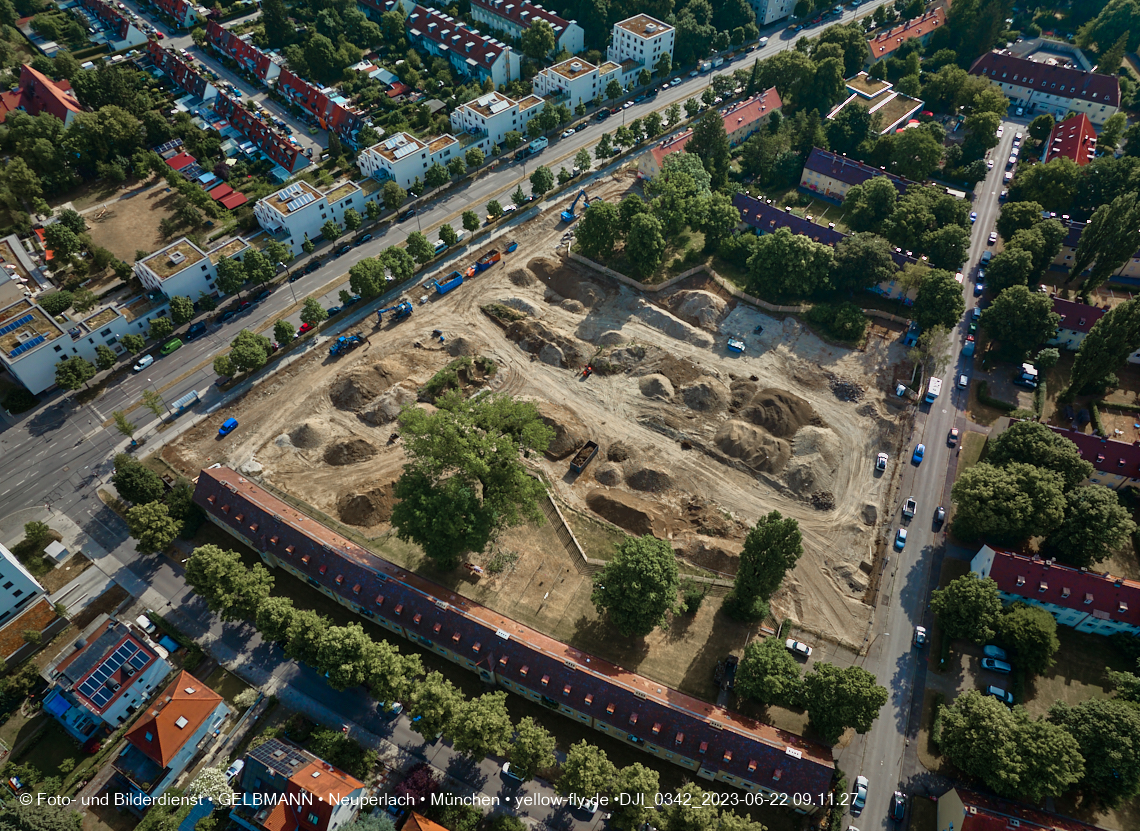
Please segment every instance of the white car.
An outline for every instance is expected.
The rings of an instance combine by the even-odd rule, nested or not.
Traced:
[[[561,134],[561,138],[566,138],[573,135],[575,131],[572,129],[568,129]]]
[[[966,374],[961,374],[958,380],[958,387],[961,389],[966,389],[968,386],[968,378]]]
[[[992,171],[994,167],[994,162],[992,159],[988,159],[986,162],[987,169]]]
[[[1003,134],[1004,130],[1004,126],[999,126],[996,132],[996,136],[1000,138]]]
[[[788,638],[785,644],[787,649],[795,654],[805,657],[810,657],[812,653],[812,647],[794,639]]]
[[[878,471],[885,471],[888,463],[888,454],[884,452],[877,453],[875,468]]]
[[[134,364],[133,369],[134,372],[140,372],[142,371],[154,363],[154,359],[153,355],[144,355]]]
[[[856,817],[861,813],[866,803],[869,784],[867,777],[861,775],[856,777],[855,782],[855,790],[852,796],[851,809],[851,814]]]
[[[240,759],[236,761],[226,770],[225,775],[227,782],[238,776],[244,768],[245,760]]]

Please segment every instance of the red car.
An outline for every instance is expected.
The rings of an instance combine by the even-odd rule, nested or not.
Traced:
[[[158,40],[164,40],[164,34],[160,31],[156,31],[155,34]]]
[[[309,323],[305,323],[296,331],[295,338],[300,337],[308,332],[313,329],[313,325]]]

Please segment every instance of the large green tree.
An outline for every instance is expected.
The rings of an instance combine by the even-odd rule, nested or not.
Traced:
[[[243,372],[251,372],[260,368],[266,364],[271,353],[272,344],[269,338],[246,329],[242,329],[231,343],[231,351],[228,356],[234,368]]]
[[[220,614],[223,620],[255,620],[259,606],[268,598],[274,583],[274,577],[259,563],[247,569],[237,553],[219,548],[213,545],[206,545],[195,548],[187,563],[185,575],[187,582],[207,603],[209,609]]]
[[[644,213],[633,218],[626,239],[625,250],[633,271],[638,276],[643,278],[652,275],[661,264],[666,248],[665,226],[655,215]]]
[[[843,291],[858,292],[892,279],[897,271],[897,267],[892,257],[892,249],[887,241],[874,233],[860,232],[843,238],[834,246],[834,264],[831,279],[835,289]]]
[[[1065,490],[1070,491],[1090,476],[1094,467],[1082,458],[1076,445],[1069,439],[1055,432],[1039,422],[1027,421],[1016,421],[989,442],[986,459],[987,463],[1001,467],[1017,461],[1056,471],[1062,476]]]
[[[925,330],[939,326],[949,328],[957,324],[961,319],[965,309],[962,286],[949,271],[934,269],[926,273],[918,289],[916,298],[912,308],[914,318]]]
[[[746,646],[737,670],[734,688],[737,694],[766,705],[772,704],[786,707],[799,705],[801,691],[801,674],[799,665],[780,639],[775,637],[753,639]]]
[[[1031,291],[1026,286],[1020,285],[1005,289],[982,314],[978,325],[992,338],[1000,342],[1002,351],[1010,360],[1021,361],[1030,350],[1054,336],[1061,316],[1053,311],[1053,302],[1051,297],[1043,292]]]
[[[520,48],[524,55],[536,61],[543,61],[556,47],[556,38],[552,27],[546,20],[538,19],[530,21],[530,25],[526,27],[520,40]]]
[[[956,505],[956,514],[953,525],[954,534],[963,539],[986,539],[998,544],[1016,545],[1033,536],[1048,535],[1063,522],[1065,504],[1063,479],[1060,473],[1020,462],[998,467],[983,461],[961,474],[952,488],[952,497]]]
[[[802,679],[802,701],[808,712],[811,724],[829,744],[837,743],[845,729],[853,728],[860,734],[868,732],[882,707],[888,701],[888,693],[885,687],[878,685],[874,675],[858,665],[842,668],[826,662],[818,662]]]
[[[611,257],[619,236],[619,221],[618,208],[611,202],[598,202],[591,205],[585,212],[580,221],[577,232],[577,241],[582,254],[593,259],[605,259]]]
[[[1022,669],[1033,674],[1042,674],[1054,664],[1054,656],[1060,646],[1056,633],[1057,627],[1055,618],[1045,609],[1018,602],[1007,608],[997,621],[998,638],[1001,643],[1013,649],[1016,664]]]
[[[787,572],[795,567],[803,552],[802,538],[797,521],[792,517],[785,518],[777,511],[773,511],[760,518],[745,538],[732,591],[723,604],[730,616],[742,620],[755,620],[765,617],[768,611],[767,600],[780,586]]]
[[[1119,268],[1135,255],[1137,248],[1136,229],[1140,227],[1140,194],[1134,191],[1117,196],[1110,204],[1099,206],[1081,233],[1067,283],[1080,277],[1085,269],[1092,266],[1089,276],[1081,283],[1080,292],[1085,295],[1106,281]]]
[[[428,741],[432,741],[442,733],[450,733],[465,704],[464,694],[439,672],[434,671],[412,685],[406,701],[407,711],[412,718],[411,727]]]
[[[478,697],[467,700],[459,709],[451,729],[451,736],[455,750],[473,759],[480,760],[489,755],[501,756],[506,753],[513,731],[513,726],[506,706],[507,692],[501,691],[485,693]]]
[[[279,49],[285,46],[295,37],[296,29],[290,20],[284,0],[262,0],[261,13],[261,20],[264,25],[266,39],[269,46],[275,49]]]
[[[1017,231],[1032,228],[1040,221],[1044,209],[1041,204],[1033,201],[1008,201],[1001,205],[999,217],[996,223],[996,230],[1004,240],[1010,240]]]
[[[1047,539],[1043,547],[1044,552],[1066,564],[1078,568],[1089,568],[1111,557],[1113,552],[1125,545],[1137,528],[1130,515],[1130,511],[1120,504],[1116,491],[1100,485],[1089,485],[1075,488],[1066,495],[1065,517],[1062,523]]]
[[[930,606],[936,615],[945,636],[951,639],[965,639],[981,644],[994,636],[1002,608],[997,584],[990,578],[981,579],[973,572],[952,580],[945,588],[935,589],[932,595]]]
[[[525,780],[531,779],[540,771],[552,768],[556,762],[554,754],[556,747],[556,739],[548,730],[528,715],[518,723],[514,737],[511,742],[508,755],[512,773]]]
[[[656,770],[636,762],[619,770],[614,779],[613,791],[614,799],[610,807],[611,817],[609,823],[613,827],[622,831],[632,831],[643,828],[650,818],[656,815],[656,802],[660,789],[659,775]]]
[[[571,745],[561,766],[561,775],[556,784],[557,791],[563,795],[576,794],[580,795],[595,794],[607,795],[612,793],[617,773],[616,768],[601,749],[583,740]]]
[[[664,624],[667,616],[676,603],[679,583],[677,563],[670,543],[647,535],[635,538],[627,538],[617,546],[616,554],[595,578],[591,599],[600,614],[604,614],[622,636],[629,637],[643,637]]]
[[[898,203],[899,194],[898,190],[891,180],[884,176],[876,176],[862,184],[851,186],[844,199],[845,221],[852,230],[880,232],[885,222],[893,215]]]
[[[127,513],[127,524],[132,537],[136,538],[138,551],[144,555],[164,551],[182,531],[182,523],[172,518],[166,505],[158,501],[133,506]]]
[[[65,389],[74,391],[85,385],[90,379],[94,377],[97,371],[95,366],[81,356],[75,356],[61,360],[56,364],[54,376],[56,384]]]
[[[834,262],[834,252],[830,245],[816,242],[807,236],[793,233],[787,228],[780,228],[773,233],[760,236],[748,261],[749,290],[756,295],[773,299],[803,298],[831,287],[830,277]]]
[[[1140,794],[1140,710],[1133,704],[1115,699],[1090,698],[1075,705],[1057,702],[1050,708],[1049,720],[1063,728],[1077,743],[1084,760],[1084,771],[1078,785],[1086,794],[1108,805],[1116,805]]]
[[[1070,397],[1101,384],[1125,363],[1129,355],[1140,348],[1140,297],[1114,307],[1095,323],[1089,333],[1080,344],[1070,375],[1070,385],[1064,395]]]
[[[160,477],[149,468],[129,454],[121,453],[114,456],[114,472],[111,478],[111,482],[120,497],[135,505],[140,505],[160,501],[165,493],[165,487]]]
[[[710,110],[693,126],[693,134],[685,148],[686,152],[693,154],[700,158],[705,169],[709,174],[712,188],[717,191],[726,185],[730,160],[730,150],[729,141],[725,131],[723,118],[716,110]]]

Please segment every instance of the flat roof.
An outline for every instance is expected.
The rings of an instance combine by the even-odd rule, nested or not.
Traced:
[[[158,251],[141,261],[161,279],[165,279],[197,263],[205,257],[205,253],[186,238],[182,238],[171,245]]]
[[[19,255],[21,252],[26,256],[26,251],[17,252],[9,240],[15,236],[13,234],[11,237],[0,239],[0,262],[6,270],[12,272],[25,279],[30,279],[31,275],[24,266]]]
[[[508,110],[517,103],[512,99],[496,92],[490,92],[472,101],[468,102],[462,106],[475,112],[486,118]]]
[[[599,74],[607,74],[620,69],[620,65],[618,63],[611,61],[606,61],[598,66]]]
[[[891,97],[880,106],[872,108],[871,112],[880,116],[880,123],[883,130],[888,130],[902,119],[918,110],[924,104],[921,100],[898,94]]]
[[[404,158],[412,152],[405,149],[410,146],[417,150],[426,149],[426,144],[408,133],[400,132],[388,138],[384,139],[370,149],[390,161],[395,161]]]
[[[845,85],[854,91],[859,93],[868,98],[873,98],[892,87],[891,83],[884,80],[871,79],[865,71],[861,71],[851,78],[845,81]]]
[[[250,246],[244,239],[237,238],[214,249],[209,252],[209,256],[212,262],[216,265],[221,259],[231,257]]]
[[[586,61],[579,59],[571,59],[550,67],[550,71],[554,72],[570,80],[573,80],[596,69],[594,65]]]
[[[657,19],[644,14],[639,14],[620,22],[615,25],[643,38],[653,38],[672,30],[671,26]]]
[[[287,215],[306,206],[322,197],[321,192],[303,180],[299,180],[260,200],[281,214]],[[297,204],[298,200],[303,200],[304,197],[313,197],[302,204]]]
[[[147,295],[142,295],[119,306],[119,310],[128,321],[133,321],[145,315],[152,310],[166,302],[165,299],[158,301],[151,300]]]
[[[11,352],[39,337],[43,338],[39,343],[50,342],[61,335],[61,328],[39,307],[26,297],[16,303],[0,311],[0,330],[14,327],[0,335],[0,354],[11,359]]]
[[[100,327],[105,325],[120,316],[118,311],[114,308],[108,307],[81,322],[92,332]]]
[[[328,191],[325,195],[330,205],[359,189],[359,188],[354,182],[344,182]]]
[[[543,103],[544,99],[538,96],[532,94],[518,102],[520,112],[531,108],[539,104]]]
[[[444,134],[431,140],[429,147],[429,151],[433,154],[447,147],[452,144],[457,144],[458,142],[454,137],[448,134]]]

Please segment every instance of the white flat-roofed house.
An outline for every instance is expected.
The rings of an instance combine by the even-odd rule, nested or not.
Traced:
[[[290,247],[294,255],[300,254],[305,239],[316,240],[324,223],[330,219],[342,225],[345,211],[350,208],[363,212],[366,202],[381,198],[378,191],[366,196],[360,187],[350,182],[334,185],[324,194],[304,181],[298,181],[258,201],[254,207],[254,214],[262,228]]]
[[[451,112],[450,119],[452,128],[456,134],[465,133],[478,138],[474,144],[488,154],[493,146],[503,144],[506,134],[511,131],[517,131],[525,135],[527,123],[543,109],[531,107],[520,112],[520,103],[500,93],[490,92],[472,101],[461,105]]]
[[[207,253],[185,237],[134,263],[134,273],[146,289],[160,291],[167,297],[184,296],[196,301],[201,293],[211,296],[219,294],[215,284],[217,276],[217,262],[223,257],[231,257],[239,260],[249,247],[243,240],[233,240]]]
[[[605,87],[611,75],[607,73],[604,82],[597,66],[579,58],[571,59],[543,69],[534,76],[532,83],[535,94],[542,96],[566,96],[566,103],[572,109],[583,103],[588,104],[593,101],[605,98]]]
[[[672,60],[675,43],[675,31],[673,27],[646,14],[639,14],[614,24],[607,56],[609,60],[619,64],[629,61],[639,64],[638,71],[643,68],[653,73],[662,54],[668,54]]]
[[[446,167],[448,162],[463,151],[458,140],[450,135],[441,135],[426,142],[402,132],[385,139],[360,153],[357,158],[357,164],[362,174],[380,180],[393,179],[406,189],[418,179],[422,181],[428,169],[437,162]]]

